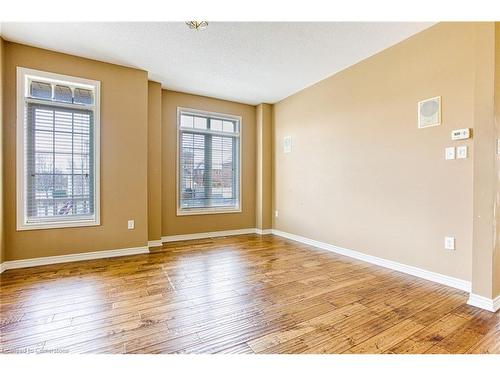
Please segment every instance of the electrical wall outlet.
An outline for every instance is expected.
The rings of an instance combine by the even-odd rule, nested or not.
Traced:
[[[275,218],[278,218],[279,217],[279,213],[277,209],[275,212]]]
[[[455,159],[455,147],[449,147],[445,148],[445,160],[451,160]]]
[[[467,157],[468,152],[467,151],[467,146],[458,146],[456,150],[456,155],[457,159],[466,159]]]
[[[128,229],[130,230],[135,228],[135,220],[128,220]]]
[[[450,250],[455,250],[455,238],[453,237],[445,237],[444,241],[444,245],[445,249]]]

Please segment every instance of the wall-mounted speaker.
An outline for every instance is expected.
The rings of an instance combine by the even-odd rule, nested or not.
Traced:
[[[441,124],[441,96],[431,98],[418,102],[418,128],[424,128],[428,127],[437,126]]]

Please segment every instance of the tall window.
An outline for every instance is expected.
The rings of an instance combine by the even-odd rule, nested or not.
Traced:
[[[99,225],[99,82],[73,77],[65,76],[22,68],[18,68],[18,112],[17,135],[17,204],[18,208],[17,229],[22,230],[93,225]]]
[[[178,175],[178,215],[207,213],[240,212],[240,133],[241,121],[240,117],[221,114],[217,114],[182,108],[178,108]]]

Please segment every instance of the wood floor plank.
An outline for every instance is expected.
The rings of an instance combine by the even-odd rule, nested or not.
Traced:
[[[441,319],[412,335],[406,340],[402,341],[390,349],[389,351],[393,353],[404,354],[421,353],[425,352],[449,335],[462,327],[468,320],[456,314],[448,314]]]
[[[255,354],[255,352],[249,347],[247,343],[243,343],[220,351],[216,353],[225,354]]]
[[[382,353],[392,346],[410,336],[414,333],[422,329],[424,326],[414,322],[410,318],[389,328],[365,341],[349,349],[348,353]]]
[[[275,236],[242,235],[238,236],[168,243],[147,254],[43,266],[7,271],[0,275],[0,351],[8,353],[28,353],[41,351],[79,353],[225,353],[240,354],[265,353],[500,353],[500,313],[494,314],[466,305],[467,294],[454,289]]]
[[[481,354],[500,354],[500,330],[498,327],[497,329],[489,332],[475,345],[470,348],[466,353]]]
[[[478,344],[486,335],[489,332],[498,329],[497,324],[497,320],[493,313],[484,310],[482,311],[478,311],[476,315],[471,318],[471,319],[452,334],[446,337],[436,345],[451,353],[465,353],[474,346]]]

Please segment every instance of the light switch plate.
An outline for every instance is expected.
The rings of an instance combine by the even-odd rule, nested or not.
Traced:
[[[285,136],[283,140],[284,153],[290,153],[292,150],[292,137],[290,136]]]
[[[445,237],[444,244],[445,249],[450,250],[455,250],[455,238],[453,237]]]
[[[134,229],[135,227],[135,220],[128,220],[128,227],[129,231],[130,229]]]
[[[467,146],[458,146],[456,150],[456,155],[457,159],[466,159],[467,157]]]
[[[445,159],[447,160],[451,160],[455,159],[455,147],[448,147],[446,148],[445,149]]]

